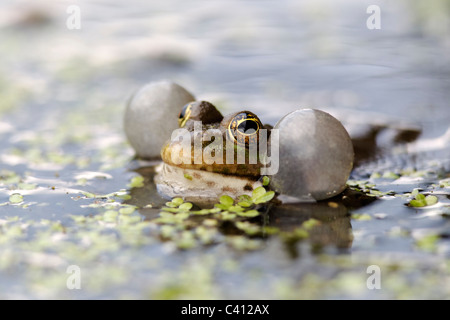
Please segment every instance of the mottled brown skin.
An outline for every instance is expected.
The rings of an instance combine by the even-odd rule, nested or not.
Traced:
[[[237,138],[233,145],[234,149],[234,164],[228,164],[226,160],[227,136],[230,138],[230,133],[229,126],[235,117],[239,116],[243,113],[248,113],[254,121],[258,121],[259,128],[269,128],[263,126],[258,118],[252,113],[248,111],[237,112],[223,117],[217,109],[211,104],[205,101],[193,102],[183,107],[179,121],[180,125],[191,133],[191,164],[177,164],[172,161],[172,156],[178,157],[171,153],[175,151],[175,145],[180,143],[176,141],[168,141],[163,147],[161,151],[161,156],[164,162],[170,165],[190,169],[201,170],[229,175],[241,176],[259,178],[262,165],[258,158],[256,164],[249,164],[249,157],[248,146],[242,143],[238,143]],[[202,121],[202,131],[204,132],[209,129],[214,129],[217,134],[221,134],[223,139],[223,156],[222,163],[217,163],[207,164],[202,156],[202,164],[194,164],[194,121]],[[245,152],[245,164],[237,164],[237,152]],[[213,142],[212,141],[204,141],[202,144],[202,150]],[[189,119],[183,118],[186,115],[186,111],[189,111]],[[257,135],[251,138],[256,139]]]
[[[221,113],[217,110],[215,106],[210,103],[206,101],[197,101],[189,103],[183,107],[179,117],[179,121],[180,127],[186,128],[187,130],[192,131],[194,130],[194,121],[202,121],[203,125],[220,123],[224,118]],[[185,121],[184,125],[181,125],[181,114],[182,116],[184,111],[185,113],[188,108],[190,112],[189,114],[189,118]]]

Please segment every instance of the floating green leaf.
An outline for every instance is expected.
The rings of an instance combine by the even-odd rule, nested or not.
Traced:
[[[351,218],[355,220],[365,221],[370,220],[373,218],[368,214],[362,213],[364,214],[362,214],[355,213],[351,215]]]
[[[446,188],[450,187],[450,178],[448,179],[446,179],[439,181],[439,186],[442,188]]]
[[[223,205],[228,207],[233,205],[234,203],[234,199],[227,195],[224,195],[220,197],[220,203]]]
[[[382,177],[388,179],[398,179],[399,177],[399,175],[398,175],[393,172],[387,171],[389,172],[384,172]]]
[[[163,207],[160,209],[166,212],[177,213],[182,211],[178,208],[172,207]]]
[[[232,220],[236,218],[236,214],[228,212],[229,211],[224,211],[222,212],[221,212],[220,216],[222,220]]]
[[[421,194],[417,194],[415,197],[416,200],[419,201],[425,201],[425,195]]]
[[[428,235],[418,240],[417,239],[416,245],[421,249],[425,251],[435,251],[437,247],[437,242],[440,237],[438,236],[440,235],[431,234],[433,235]]]
[[[88,192],[82,192],[83,195],[87,198],[96,198],[96,195],[92,193]]]
[[[243,217],[255,217],[261,214],[256,210],[250,210],[248,211],[236,212],[237,215]]]
[[[268,176],[264,176],[262,180],[262,185],[264,186],[268,186],[270,182],[270,178]]]
[[[229,206],[222,204],[218,203],[220,204],[215,204],[215,207],[221,210],[228,210]]]
[[[165,205],[166,206],[170,208],[176,208],[177,206],[175,203],[171,202],[166,202]]]
[[[103,218],[105,222],[116,222],[116,219],[118,215],[118,212],[113,210],[108,210],[103,214]]]
[[[247,208],[252,206],[254,205],[253,201],[250,196],[246,195],[242,195],[237,199],[239,200],[238,204],[239,206]]]
[[[275,192],[273,191],[268,191],[256,199],[254,201],[255,204],[259,204],[268,202],[268,201],[272,200],[275,194]]]
[[[244,211],[244,207],[243,209],[242,207],[238,205],[235,205],[230,207],[227,209],[231,212],[242,212]]]
[[[122,215],[120,216],[119,217],[119,223],[123,225],[126,225],[135,224],[141,221],[141,217],[139,216],[132,216],[126,215]]]
[[[18,189],[25,190],[33,190],[37,188],[37,185],[36,184],[28,183],[19,183],[18,185]]]
[[[438,198],[437,197],[432,195],[429,195],[425,197],[426,205],[429,206],[436,204],[438,202]]]
[[[190,211],[190,213],[198,215],[205,215],[209,214],[216,213],[220,212],[222,210],[219,208],[215,208],[211,209],[203,209],[194,211]]]
[[[415,200],[414,199],[410,201],[409,204],[410,206],[415,207],[423,207],[427,204],[421,201]]]
[[[15,204],[23,202],[23,196],[21,194],[16,193],[12,194],[9,198],[9,201],[10,203]]]
[[[193,204],[188,202],[184,203],[182,203],[179,207],[179,209],[185,211],[189,211],[193,206]]]
[[[139,188],[144,187],[144,177],[140,176],[136,176],[132,178],[130,183],[129,186],[131,188]]]
[[[180,212],[175,214],[169,213],[172,211],[168,211],[167,210],[160,212],[159,217],[159,218],[153,220],[153,222],[164,224],[182,224],[184,220],[188,218],[190,214],[187,212]],[[178,210],[180,209],[176,209],[174,210]]]
[[[238,198],[239,201],[246,201],[250,202],[252,201],[250,196],[249,196],[245,194],[244,195],[240,195]]]
[[[438,198],[436,196],[430,195],[426,196],[420,193],[415,196],[415,199],[413,199],[409,202],[409,206],[414,207],[421,207],[430,206],[435,204],[438,202]]]
[[[187,212],[181,212],[177,213],[176,215],[173,215],[177,218],[176,219],[180,220],[184,220],[188,218],[191,215]]]
[[[259,187],[253,190],[251,199],[254,201],[265,194],[266,192],[265,188],[263,187]]]
[[[245,201],[240,201],[242,202],[238,202],[238,205],[242,207],[248,208],[254,205],[254,203],[250,201],[251,202]]]
[[[130,200],[132,198],[131,195],[127,194],[121,194],[123,195],[119,195],[115,196],[123,200]]]
[[[11,184],[15,184],[20,182],[21,178],[19,175],[12,171],[6,170],[1,170],[0,173],[0,184],[10,185]]]
[[[120,214],[128,215],[133,213],[135,211],[136,207],[134,206],[126,206],[119,209],[119,211]]]
[[[177,206],[179,206],[184,203],[184,200],[182,198],[178,197],[177,197],[173,199],[172,198],[172,203]]]

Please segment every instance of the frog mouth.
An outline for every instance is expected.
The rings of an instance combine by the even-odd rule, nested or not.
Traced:
[[[159,194],[165,198],[170,199],[176,197],[181,197],[186,201],[205,204],[211,204],[216,202],[223,195],[228,195],[236,199],[241,195],[245,194],[251,196],[253,190],[258,187],[262,186],[262,183],[254,178],[230,175],[202,170],[178,167],[165,163],[161,163],[156,169],[156,174],[154,180]]]

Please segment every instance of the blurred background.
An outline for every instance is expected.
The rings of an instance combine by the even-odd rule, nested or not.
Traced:
[[[146,82],[168,78],[185,87],[199,99],[211,100],[225,112],[247,108],[257,113],[264,122],[273,124],[289,111],[306,107],[326,110],[342,120],[352,135],[367,134],[367,125],[392,125],[422,132],[421,138],[434,138],[444,135],[450,122],[449,94],[450,4],[444,0],[432,0],[425,4],[419,1],[326,1],[230,1],[167,1],[163,3],[143,1],[116,2],[106,1],[47,1],[43,4],[32,1],[2,1],[0,17],[1,57],[0,61],[1,115],[0,132],[14,132],[12,137],[2,139],[0,146],[4,151],[39,137],[52,152],[68,147],[69,142],[89,136],[102,137],[112,143],[123,142],[121,114],[128,97]],[[380,29],[369,29],[367,25],[372,13],[366,11],[371,4],[380,7]],[[82,157],[90,152],[86,147],[69,151]],[[78,129],[72,130],[68,124],[75,118]]]

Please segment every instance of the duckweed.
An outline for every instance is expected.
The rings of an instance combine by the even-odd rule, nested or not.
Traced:
[[[17,193],[12,194],[9,198],[9,202],[13,204],[15,204],[22,203],[24,200],[22,195]]]
[[[268,202],[274,198],[275,194],[275,192],[273,191],[268,191],[263,194],[255,199],[252,197],[254,204],[259,204]]]
[[[245,217],[250,218],[255,217],[259,215],[260,215],[259,211],[255,210],[247,210],[249,211],[236,212],[237,215],[241,217]]]
[[[128,187],[133,188],[140,188],[144,187],[144,177],[140,176],[135,176],[137,177],[133,177]]]
[[[427,251],[435,252],[437,248],[437,242],[439,239],[440,238],[439,235],[434,234],[430,234],[423,237],[416,241],[416,244],[418,248],[422,250]]]
[[[224,195],[213,208],[199,209],[195,205],[180,198],[174,198],[162,207],[157,217],[145,217],[140,214],[143,207],[158,211],[158,206],[148,204],[134,205],[132,193],[124,189],[114,192],[103,194],[83,191],[82,196],[73,197],[73,201],[83,201],[79,206],[86,209],[85,215],[71,215],[71,221],[66,223],[50,220],[25,221],[17,215],[0,221],[0,245],[3,253],[0,259],[0,270],[11,270],[20,260],[33,270],[28,276],[34,283],[55,288],[53,292],[59,292],[57,276],[53,280],[43,281],[36,275],[46,268],[64,267],[69,263],[83,264],[83,270],[89,274],[84,281],[93,282],[83,290],[90,292],[115,285],[119,286],[132,279],[131,274],[136,257],[133,253],[140,254],[137,248],[144,248],[151,253],[156,243],[161,243],[165,251],[176,250],[185,251],[205,246],[225,246],[238,252],[259,251],[266,247],[266,237],[270,236],[292,246],[297,243],[304,245],[311,236],[327,224],[315,218],[306,219],[301,225],[293,228],[289,231],[284,231],[277,227],[263,224],[268,219],[262,210],[276,196],[264,188],[255,190],[251,196],[241,196],[236,200]],[[305,276],[301,282],[284,285],[281,278],[271,285],[288,297],[299,297],[299,288],[309,288],[312,281],[321,287],[331,286],[329,294],[339,294],[344,282],[350,291],[354,289],[359,295],[359,280],[361,276],[352,269],[357,267],[354,261],[343,267],[341,276],[326,281],[318,277],[313,281],[311,276]],[[165,284],[155,285],[148,297],[154,297],[167,294],[181,297],[191,294],[186,276],[176,272],[172,277],[176,277],[179,290],[168,293],[169,287]],[[437,233],[417,238],[413,244],[417,250],[428,252],[436,252],[440,237]],[[398,296],[414,296],[418,293],[405,293],[408,287],[397,270],[397,286],[390,284],[390,290]],[[101,274],[99,261],[109,261],[115,256],[116,265],[111,270],[112,276],[117,277],[113,282],[108,282],[107,276]],[[421,189],[416,189],[405,195],[432,205]],[[351,188],[360,188],[369,195],[377,186],[365,181],[353,184]],[[10,174],[4,174],[2,183],[6,180],[16,188],[24,178]],[[371,215],[362,213],[352,213],[351,219],[372,222]],[[221,266],[216,262],[208,266],[206,271],[220,270]],[[321,297],[324,289],[315,291],[309,291],[311,296]],[[223,272],[251,272],[247,270],[230,271],[223,266]],[[330,208],[335,210],[341,206],[338,200],[334,200],[338,206],[333,204]],[[205,280],[204,291],[211,287],[211,282]],[[319,264],[326,266],[327,262],[318,256]],[[232,233],[223,232],[222,228],[233,228]],[[15,251],[2,249],[6,246],[13,246]],[[131,268],[129,273],[118,270],[127,268]],[[153,260],[149,262],[148,266],[157,266]],[[117,258],[118,251],[122,253],[123,257]],[[427,276],[430,283],[435,280]],[[20,194],[15,192],[19,201]],[[402,237],[411,237],[410,233]],[[9,200],[4,205],[13,203]],[[94,274],[99,279],[93,280]]]
[[[368,214],[362,213],[364,214],[361,214],[355,213],[351,215],[351,218],[354,220],[365,221],[372,220],[372,217]]]
[[[135,206],[125,206],[119,209],[119,213],[123,215],[129,215],[135,212],[136,208]]]

